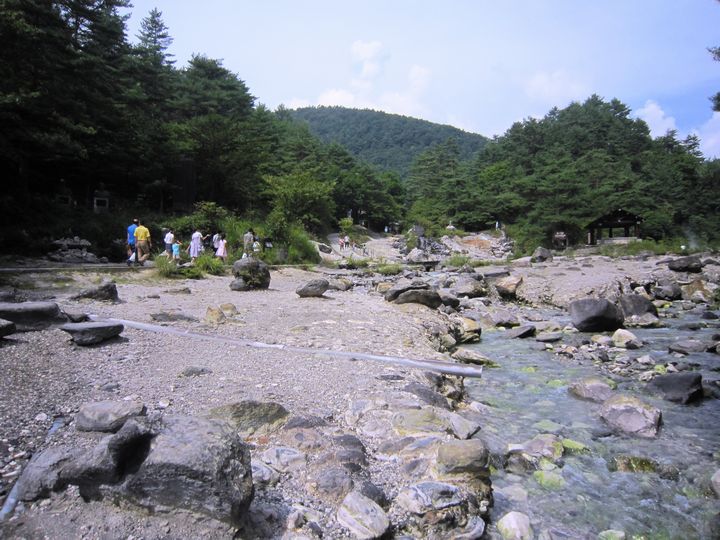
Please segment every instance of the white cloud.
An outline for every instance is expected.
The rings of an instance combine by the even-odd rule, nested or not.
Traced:
[[[545,103],[552,106],[562,106],[570,101],[579,100],[588,96],[590,92],[586,85],[574,79],[567,73],[563,70],[556,70],[551,73],[545,72],[536,73],[525,85],[525,92],[531,99]]]
[[[329,89],[324,92],[318,97],[317,104],[323,106],[330,106],[334,105],[348,107],[360,107],[358,101],[359,101],[355,94],[345,89]]]
[[[654,137],[662,136],[666,134],[668,130],[677,130],[675,118],[667,115],[660,105],[655,100],[647,100],[644,107],[636,111],[635,115],[646,122],[649,126],[651,135]]]
[[[706,158],[711,159],[715,159],[720,158],[720,112],[715,112],[710,119],[699,128],[693,131],[701,140],[700,148]]]
[[[384,89],[377,88],[382,80],[377,77],[381,69],[383,59],[382,44],[376,41],[372,42],[357,41],[352,44],[351,51],[354,60],[363,62],[360,74],[349,81],[348,88],[330,88],[321,93],[314,104],[324,106],[341,106],[355,108],[365,108],[412,116],[424,117],[429,113],[423,102],[423,98],[431,79],[431,71],[426,67],[415,64],[409,68],[402,88]],[[290,103],[299,106],[306,106],[312,104],[306,100],[294,99]]]
[[[351,47],[351,51],[354,59],[361,61],[372,60],[378,56],[382,49],[382,43],[379,41],[364,42],[359,40],[354,42]]]
[[[360,63],[360,72],[359,77],[366,80],[373,79],[379,76],[382,70],[382,64],[384,60],[384,56],[382,53],[383,44],[379,41],[363,42],[365,41],[355,41],[351,47],[351,51],[353,59]]]

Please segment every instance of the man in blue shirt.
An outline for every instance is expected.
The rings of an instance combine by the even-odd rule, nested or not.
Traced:
[[[127,249],[128,259],[127,263],[129,267],[133,262],[138,265],[137,258],[137,249],[135,235],[134,236],[135,230],[138,226],[139,220],[135,217],[132,224],[128,226],[127,231]],[[134,260],[130,259],[135,255]]]

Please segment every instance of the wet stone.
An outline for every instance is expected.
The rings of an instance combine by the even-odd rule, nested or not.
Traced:
[[[403,508],[416,514],[424,514],[431,511],[438,510],[461,504],[462,498],[458,488],[450,484],[430,481],[417,483],[401,491],[396,498],[396,503]]]

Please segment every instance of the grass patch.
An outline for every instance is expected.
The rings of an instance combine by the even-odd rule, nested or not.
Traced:
[[[606,256],[614,258],[625,256],[635,256],[644,253],[651,253],[655,255],[678,254],[688,254],[699,251],[701,249],[683,249],[684,239],[666,239],[658,241],[647,239],[624,244],[613,245],[609,244],[600,246],[600,254]]]
[[[356,269],[367,268],[370,264],[370,259],[365,259],[359,258],[357,259],[351,256],[345,262],[345,267],[348,269]]]
[[[380,274],[386,276],[396,275],[402,272],[403,268],[402,265],[395,263],[384,263],[386,264],[381,264],[376,267],[375,271]]]
[[[459,254],[452,254],[447,260],[446,258],[445,264],[448,266],[459,268],[464,266],[470,264],[471,258],[465,255]]]

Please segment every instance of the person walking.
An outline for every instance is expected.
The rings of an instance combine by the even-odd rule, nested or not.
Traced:
[[[225,263],[227,256],[227,242],[224,235],[220,235],[220,237],[217,242],[217,248],[215,254],[220,259]]]
[[[152,246],[152,243],[149,230],[144,225],[143,221],[139,219],[138,225],[134,232],[137,249],[136,261],[142,266],[149,257]]]
[[[179,239],[175,239],[175,241],[172,245],[172,260],[178,263],[180,260],[181,241]]]
[[[203,237],[202,233],[198,230],[197,230],[192,234],[189,249],[192,264],[196,259],[199,255],[203,248],[203,241],[207,236]]]
[[[164,238],[165,250],[169,260],[172,256],[172,253],[174,241],[174,234],[172,230],[168,230]]]
[[[137,264],[137,257],[135,235],[135,231],[138,225],[139,220],[136,217],[131,224],[127,228],[127,254],[128,258],[127,261],[127,265],[129,266],[134,263]]]
[[[252,247],[255,240],[255,233],[253,229],[249,228],[247,232],[244,234],[243,239],[244,255],[248,257],[252,255]]]

